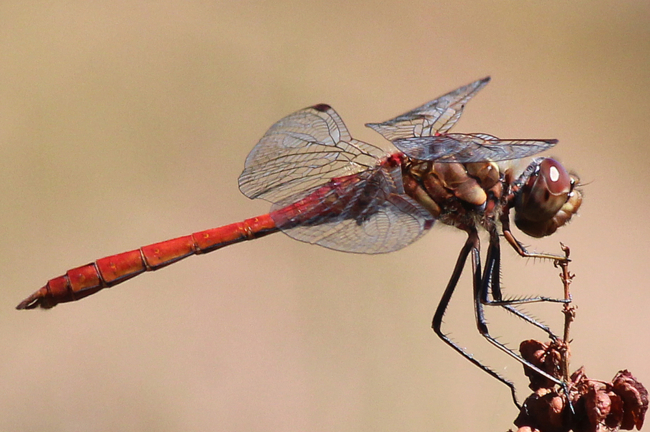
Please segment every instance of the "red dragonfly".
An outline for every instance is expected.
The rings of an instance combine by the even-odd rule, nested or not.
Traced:
[[[144,272],[156,270],[192,255],[206,253],[233,244],[281,231],[297,240],[345,252],[376,254],[396,251],[417,240],[431,228],[436,220],[466,231],[468,237],[433,319],[433,329],[447,343],[471,361],[508,385],[514,394],[514,386],[465,352],[441,331],[442,319],[469,255],[473,265],[476,317],[479,330],[488,340],[520,361],[524,360],[490,336],[483,312],[484,304],[502,306],[551,334],[550,330],[515,309],[515,304],[537,301],[555,301],[545,297],[511,300],[503,298],[499,284],[500,261],[498,228],[509,243],[521,256],[560,259],[554,255],[529,253],[510,231],[510,210],[514,209],[514,220],[520,230],[533,237],[547,236],[570,220],[580,206],[583,197],[576,187],[579,178],[568,173],[560,163],[550,158],[535,159],[518,175],[509,161],[531,156],[555,146],[558,140],[546,139],[503,140],[483,133],[460,134],[448,132],[460,117],[466,103],[490,81],[488,77],[460,88],[386,122],[366,124],[392,143],[399,150],[388,154],[376,146],[353,139],[338,114],[328,105],[320,104],[293,113],[274,124],[251,151],[239,180],[239,188],[248,198],[263,198],[273,203],[270,213],[232,224],[157,243],[97,260],[53,279],[18,305],[17,309],[50,308],[60,303],[74,301],[123,282]],[[485,270],[481,271],[479,233],[480,227],[489,233]]]

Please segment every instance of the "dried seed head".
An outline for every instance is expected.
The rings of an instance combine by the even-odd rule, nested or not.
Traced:
[[[547,432],[601,432],[637,429],[642,427],[649,402],[647,389],[627,370],[617,373],[611,382],[588,379],[582,367],[572,374],[567,384],[569,395],[564,394],[555,383],[525,367],[525,371],[531,382],[530,387],[535,391],[526,400],[515,422],[522,432],[525,427],[532,431]],[[533,340],[528,340],[521,343],[520,352],[525,359],[542,370],[558,378],[558,367],[564,347],[562,343],[544,343]],[[568,410],[568,401],[570,399],[573,412]]]
[[[624,411],[623,415],[623,419],[621,423],[621,429],[631,430],[634,426],[639,430],[643,425],[645,414],[648,408],[648,392],[640,382],[627,370],[622,370],[614,378],[612,384],[613,388],[613,392],[620,396],[623,402]]]

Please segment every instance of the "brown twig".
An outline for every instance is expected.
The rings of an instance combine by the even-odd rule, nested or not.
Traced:
[[[570,252],[570,248],[564,244],[560,243],[562,251],[565,253],[565,260],[555,262],[555,266],[561,268],[562,272],[559,276],[562,281],[564,289],[564,298],[566,301],[564,304],[563,313],[565,317],[564,322],[563,341],[563,348],[561,351],[561,367],[562,377],[565,383],[569,381],[569,361],[570,327],[576,315],[576,308],[572,303],[572,297],[570,291],[570,285],[575,275],[569,272],[568,268]]]

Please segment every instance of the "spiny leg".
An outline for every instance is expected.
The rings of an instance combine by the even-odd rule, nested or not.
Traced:
[[[571,261],[565,256],[546,253],[539,253],[529,252],[524,245],[515,238],[510,229],[510,220],[509,209],[506,209],[501,216],[500,220],[502,227],[503,236],[517,253],[522,257],[527,258],[549,259],[558,262],[566,262]]]
[[[496,292],[500,295],[499,281],[500,261],[500,251],[497,232],[493,229],[490,236],[490,243],[487,254],[485,271],[481,277],[480,272],[480,253],[473,253],[472,256],[475,272],[474,279],[474,298],[476,322],[478,329],[482,336],[495,346],[522,364],[530,369],[560,386],[568,396],[568,389],[567,384],[544,371],[523,358],[514,351],[490,335],[485,317],[483,305],[483,299],[487,297],[491,287],[497,286]],[[520,407],[514,392],[513,399],[516,406]],[[573,411],[572,405],[570,410]]]
[[[468,256],[470,252],[474,255],[472,261],[474,265],[473,271],[474,285],[480,284],[481,280],[480,260],[476,260],[474,257],[479,255],[480,242],[476,230],[472,230],[468,232],[469,236],[459,255],[451,277],[440,301],[433,318],[432,327],[435,333],[446,343],[468,360],[475,365],[510,388],[511,393],[515,404],[519,407],[516,397],[516,389],[513,383],[477,360],[474,356],[466,351],[452,340],[445,334],[441,331],[442,321],[445,313],[463,270]]]
[[[516,299],[503,299],[500,288],[499,274],[496,274],[496,281],[492,281],[492,299],[489,298],[489,294],[486,290],[482,299],[483,303],[487,305],[496,305],[501,306],[515,315],[546,332],[552,340],[558,340],[557,336],[553,334],[549,327],[541,323],[524,313],[515,308],[514,305],[541,302],[569,303],[571,299],[562,299],[544,296],[539,296]],[[563,256],[545,253],[532,253],[527,251],[523,244],[515,238],[510,229],[510,220],[508,208],[500,217],[504,237],[512,247],[521,257],[528,258],[550,259],[557,263],[569,261],[567,257]],[[490,231],[490,240],[492,244],[496,243],[498,248],[498,240],[495,228]],[[497,262],[497,267],[501,264]]]
[[[523,312],[517,309],[513,305],[496,304],[497,305],[502,307],[511,313],[543,331],[547,334],[552,341],[556,342],[560,338],[552,332],[549,326],[535,319]],[[485,304],[492,306],[494,304],[490,303]]]
[[[551,298],[540,296],[518,299],[504,299],[502,293],[500,283],[500,247],[498,235],[496,229],[490,229],[490,246],[488,250],[488,254],[487,265],[485,271],[486,279],[488,274],[490,279],[485,281],[487,288],[480,290],[480,300],[483,305],[502,307],[511,313],[545,332],[554,341],[559,339],[548,326],[538,321],[514,307],[514,305],[531,303],[536,302],[553,302],[558,301],[565,302],[565,300]]]

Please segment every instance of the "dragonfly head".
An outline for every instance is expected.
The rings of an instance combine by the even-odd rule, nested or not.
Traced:
[[[516,182],[518,189],[515,200],[515,223],[520,230],[529,235],[537,238],[547,236],[553,233],[560,227],[566,224],[578,210],[582,201],[582,193],[575,188],[580,179],[575,175],[570,173],[557,161],[551,158],[542,158],[532,162]]]

